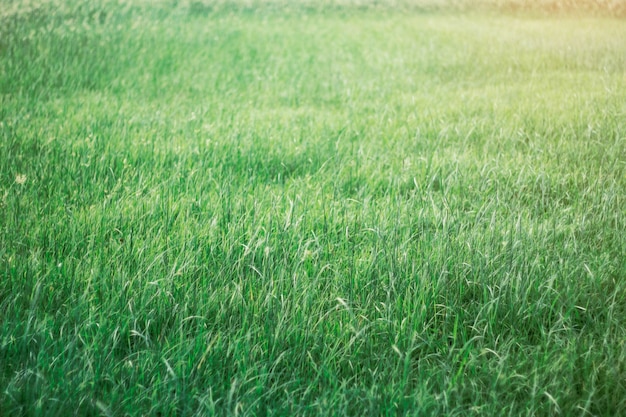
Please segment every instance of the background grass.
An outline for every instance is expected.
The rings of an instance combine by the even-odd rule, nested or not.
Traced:
[[[614,16],[620,3],[593,3],[597,16],[534,14],[467,12],[436,2],[359,3],[197,2],[3,2],[0,26],[0,352],[0,415],[555,415],[618,415],[626,412],[626,48],[626,26]],[[516,4],[497,2],[500,11]]]

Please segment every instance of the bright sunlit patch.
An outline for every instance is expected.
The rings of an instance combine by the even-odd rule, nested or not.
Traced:
[[[27,176],[22,174],[18,174],[15,178],[15,183],[19,185],[21,185],[25,184],[27,180]]]

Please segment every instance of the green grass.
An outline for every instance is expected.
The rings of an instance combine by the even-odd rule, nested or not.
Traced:
[[[398,5],[367,6],[260,3],[171,3],[55,1],[36,6],[3,0],[0,35],[0,416],[377,415],[610,416],[626,414],[626,28],[623,21],[609,16],[453,12]]]

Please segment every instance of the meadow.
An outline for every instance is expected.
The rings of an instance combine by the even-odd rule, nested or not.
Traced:
[[[169,1],[0,1],[0,416],[202,416],[206,415],[613,416],[626,414],[626,27],[618,14],[501,8],[475,10],[398,2]]]

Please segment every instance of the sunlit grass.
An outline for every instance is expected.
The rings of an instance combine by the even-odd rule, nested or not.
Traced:
[[[21,9],[10,1],[0,27],[0,219],[0,415],[608,415],[626,413],[626,79],[626,27],[613,17],[444,11],[403,3],[361,7],[346,3],[318,6],[272,2],[167,3],[65,2]]]

